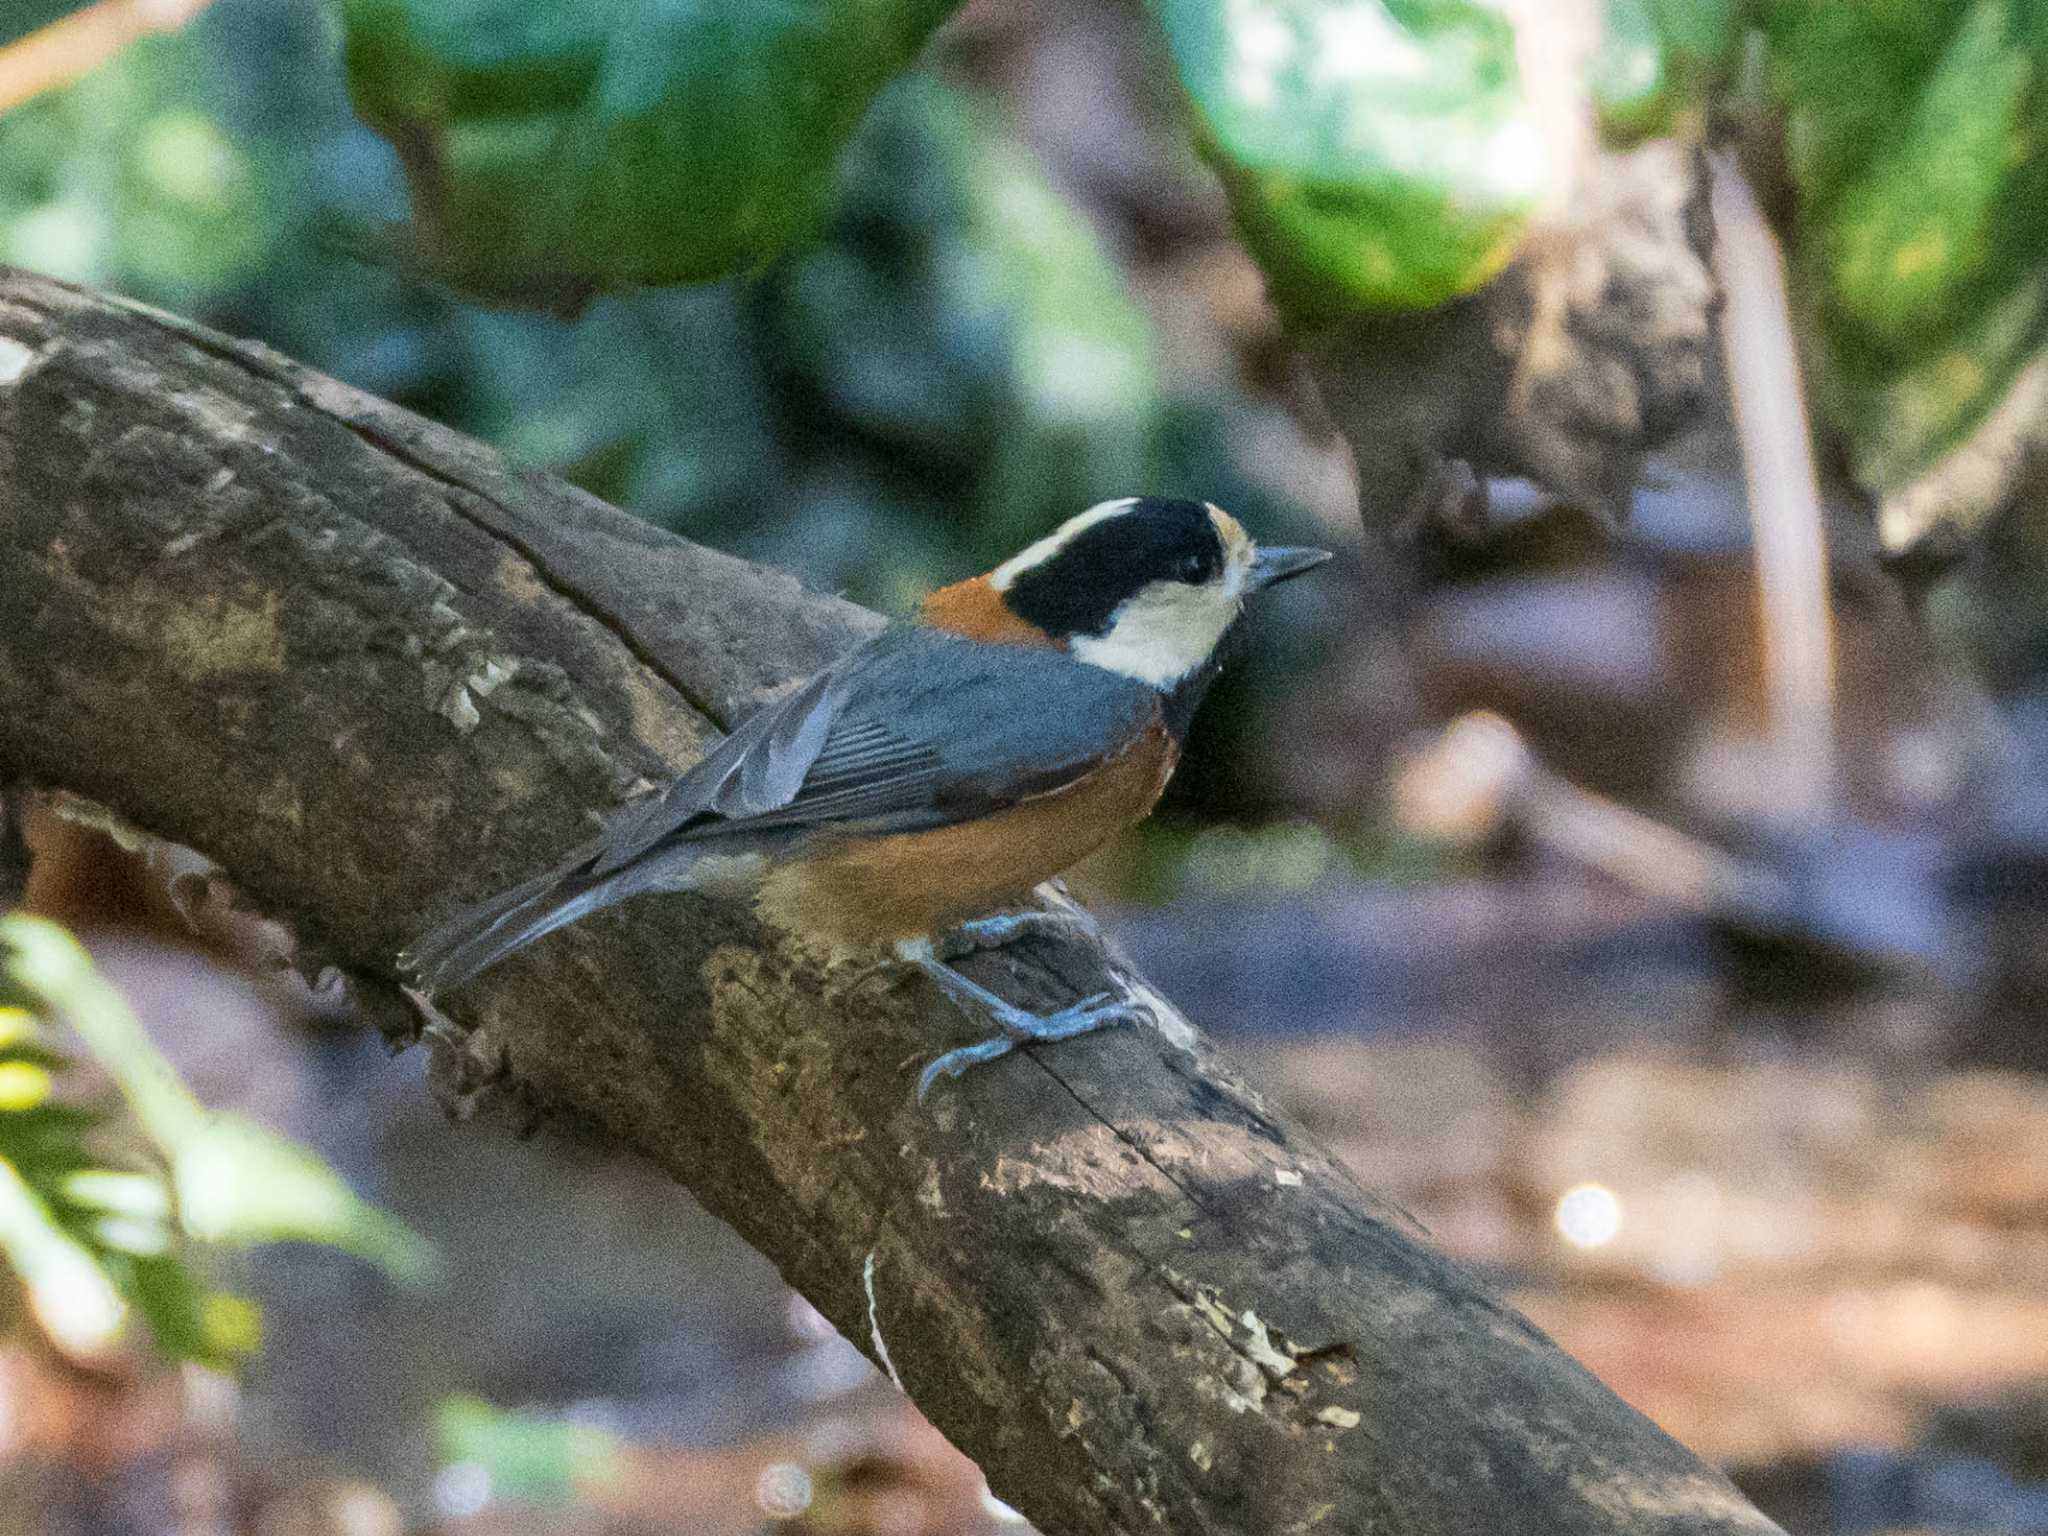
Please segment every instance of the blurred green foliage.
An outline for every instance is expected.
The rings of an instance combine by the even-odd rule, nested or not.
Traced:
[[[127,293],[264,340],[329,372],[499,443],[524,464],[561,471],[671,528],[797,566],[816,584],[898,607],[935,579],[950,579],[1094,500],[1143,486],[1225,496],[1212,480],[1231,403],[1167,399],[1157,380],[1151,328],[1100,237],[984,108],[927,76],[911,75],[887,90],[836,167],[816,240],[749,279],[598,300],[579,320],[477,309],[443,288],[351,255],[346,233],[404,209],[395,159],[350,115],[331,39],[312,0],[221,0],[187,31],[137,44],[95,75],[0,119],[0,251],[8,259]],[[174,148],[167,181],[144,175],[150,143]],[[214,191],[189,195],[209,166]]]
[[[1469,0],[1150,0],[1199,123],[1204,149],[1229,193],[1240,231],[1286,305],[1299,311],[1431,306],[1476,287],[1503,267],[1554,172],[1519,77],[1512,26],[1497,8]]]
[[[268,211],[278,189],[192,89],[210,63],[204,52],[180,37],[124,52],[65,91],[46,93],[0,121],[0,259],[41,270],[83,274],[120,273],[168,307],[189,308],[255,272],[272,252],[279,231]]]
[[[1800,202],[1795,245],[1798,289],[1812,321],[1821,407],[1846,436],[1857,478],[1878,494],[1901,488],[1961,442],[1993,410],[2048,336],[2048,83],[2048,5],[2039,0],[1921,0],[1913,5],[1771,0],[1760,5],[1767,91],[1784,115],[1787,165]]]
[[[418,258],[468,291],[500,296],[567,296],[702,279],[756,268],[815,225],[831,183],[835,161],[878,90],[910,61],[958,0],[598,0],[568,6],[547,0],[341,0],[349,90],[358,112],[398,148],[410,186]]]
[[[1603,132],[1616,139],[1633,140],[1699,127],[1711,92],[1725,81],[1739,33],[1731,0],[1604,0],[1604,35],[1590,72],[1591,93]]]
[[[547,1412],[502,1410],[475,1396],[460,1394],[443,1399],[436,1411],[437,1453],[442,1466],[474,1468],[490,1498],[546,1508],[570,1503],[581,1489],[617,1482],[627,1451],[626,1441],[609,1430]]]
[[[879,90],[908,65],[958,0],[618,0],[580,7],[516,0],[341,0],[350,95],[358,112],[396,147],[411,191],[411,256],[466,292],[574,310],[592,294],[752,271],[812,232],[824,210],[836,160]],[[1510,23],[1482,0],[1153,0],[1152,6],[1245,235],[1292,304],[1421,306],[1470,290],[1500,268],[1554,171],[1522,89]]]
[[[955,0],[625,0],[568,8],[524,0],[221,1],[189,30],[133,47],[107,67],[0,120],[0,255],[119,288],[243,331],[574,477],[671,527],[803,568],[815,580],[893,606],[1098,498],[1140,487],[1218,495],[1210,430],[1243,402],[1170,399],[1157,378],[1148,323],[1100,238],[982,106],[908,67]],[[1616,137],[1697,126],[1738,77],[1780,113],[1798,213],[1794,251],[1823,415],[1846,434],[1855,472],[1879,493],[1908,482],[1979,425],[2038,350],[2048,322],[2048,167],[2040,121],[2048,0],[1604,0],[1607,39],[1593,70],[1594,103]],[[1552,175],[1502,12],[1473,0],[1148,0],[1201,140],[1278,295],[1298,308],[1429,305],[1472,288],[1505,262]],[[455,285],[494,294],[575,299],[620,288],[576,323],[482,312],[341,254],[348,240],[383,225],[411,228],[412,255]],[[686,290],[638,286],[736,271],[748,276]]]
[[[1151,481],[1163,414],[1151,329],[1098,236],[978,105],[928,77],[911,76],[888,89],[847,154],[820,240],[754,280],[692,291],[627,295],[598,304],[578,323],[479,314],[463,324],[489,358],[477,383],[480,429],[525,459],[566,468],[590,488],[695,537],[783,563],[899,611],[930,587],[1004,553],[1090,502]]]
[[[0,919],[0,1250],[39,1326],[67,1352],[91,1358],[119,1340],[132,1310],[164,1353],[219,1366],[230,1365],[260,1344],[261,1320],[252,1302],[213,1288],[206,1277],[210,1248],[291,1239],[319,1242],[374,1259],[398,1278],[418,1279],[430,1260],[423,1243],[393,1218],[358,1199],[333,1171],[311,1154],[254,1124],[200,1107],[148,1039],[116,990],[99,976],[76,941],[48,921],[17,915]],[[114,1100],[67,1101],[58,1090],[71,1061],[52,1043],[59,1028],[71,1030],[96,1068],[117,1089]]]
[[[0,1003],[0,1252],[37,1324],[63,1348],[87,1356],[103,1351],[117,1338],[131,1304],[149,1318],[154,1334],[173,1352],[209,1359],[232,1352],[205,1327],[204,1294],[181,1265],[167,1259],[169,1193],[159,1178],[107,1169],[87,1146],[88,1135],[102,1118],[92,1108],[58,1102],[53,1094],[69,1062],[52,1045],[36,1012],[12,1002]]]

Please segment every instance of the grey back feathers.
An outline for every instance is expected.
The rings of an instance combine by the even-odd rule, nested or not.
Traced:
[[[1158,716],[1161,696],[1149,686],[1054,651],[975,642],[921,626],[897,624],[743,723],[708,756],[664,791],[619,812],[599,837],[551,871],[448,917],[400,958],[427,990],[455,985],[545,933],[644,890],[690,888],[694,869],[707,860],[754,854],[773,859],[818,836],[922,830],[968,820],[1075,781]]]

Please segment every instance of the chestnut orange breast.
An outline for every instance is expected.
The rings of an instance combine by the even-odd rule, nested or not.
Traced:
[[[1040,883],[1069,868],[1149,813],[1171,776],[1179,750],[1162,719],[1155,719],[1123,752],[1067,785],[1019,802],[993,815],[930,830],[876,837],[840,837],[768,873],[756,902],[762,917],[781,927],[854,947],[937,933],[966,920],[1017,903]]]

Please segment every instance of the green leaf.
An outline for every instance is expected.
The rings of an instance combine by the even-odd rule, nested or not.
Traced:
[[[1800,200],[1793,259],[1814,367],[1815,397],[1829,423],[1843,435],[1856,478],[1887,505],[1969,440],[2048,341],[2048,289],[2041,258],[2048,245],[2048,2],[2031,0],[1777,0],[1763,7],[1767,86],[1784,112],[1788,166]],[[1966,522],[1991,509],[1957,507],[1955,517]]]
[[[1771,0],[1761,7],[1766,43],[1766,75],[1769,92],[1786,108],[1786,150],[1793,177],[1805,198],[1824,202],[1899,130],[1927,73],[1940,55],[1966,0]]]
[[[71,1024],[118,1087],[134,1117],[168,1165],[182,1229],[199,1241],[237,1244],[291,1239],[325,1243],[373,1261],[400,1281],[421,1281],[432,1271],[430,1246],[400,1221],[355,1195],[340,1176],[314,1155],[251,1121],[208,1109],[195,1098],[149,1039],[118,990],[97,973],[83,948],[64,929],[42,920],[17,914],[0,920],[0,977]]]
[[[2037,65],[2017,44],[2005,0],[1984,0],[1972,8],[1955,38],[1924,82],[1903,125],[1821,211],[1818,256],[1829,324],[1837,335],[1903,355],[1952,329],[1985,282],[2039,260],[2040,250],[2000,250],[2001,203],[2014,192],[2014,173],[2033,149],[2029,108]]]
[[[411,1283],[429,1278],[435,1265],[429,1245],[398,1219],[357,1196],[337,1173],[312,1153],[250,1121],[223,1113],[215,1113],[171,1155],[174,1181],[184,1229],[203,1241],[236,1244],[291,1240],[321,1243],[373,1261],[396,1279]]]
[[[830,186],[833,164],[879,88],[908,64],[958,0],[607,0],[568,6],[548,0],[342,0],[349,92],[359,114],[398,148],[410,184],[419,254],[438,275],[486,295],[578,294],[703,279],[756,267],[813,228]]]
[[[1865,370],[1840,357],[1829,357],[1823,398],[1849,442],[1851,466],[1861,484],[1880,493],[1903,489],[1984,421],[2048,338],[2048,273],[2037,273],[2024,280],[1964,326],[1948,343],[1904,365]]]
[[[1296,307],[1414,307],[1438,303],[1480,285],[1503,266],[1553,173],[1544,140],[1520,84],[1511,25],[1494,8],[1469,0],[1150,0],[1199,123],[1204,147],[1230,195],[1240,229],[1283,300]]]
[[[70,1232],[13,1163],[0,1156],[0,1252],[24,1288],[31,1311],[52,1340],[68,1353],[88,1357],[102,1354],[119,1339],[126,1322],[128,1302],[85,1243]]]

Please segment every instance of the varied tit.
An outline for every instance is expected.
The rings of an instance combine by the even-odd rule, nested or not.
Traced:
[[[1218,651],[1248,596],[1330,559],[1322,549],[1257,547],[1236,520],[1212,504],[1129,497],[1094,506],[986,574],[933,592],[915,624],[897,623],[740,724],[715,750],[664,790],[618,813],[599,837],[556,868],[448,917],[399,958],[425,990],[454,986],[550,931],[641,892],[687,890],[752,897],[765,921],[839,948],[891,944],[957,1002],[988,1017],[1001,1034],[937,1058],[925,1071],[918,1090],[1025,1041],[1061,1039],[1142,1015],[1136,1005],[1099,996],[1043,1016],[1006,1002],[944,963],[934,939],[983,948],[1069,919],[1003,910],[1149,814],[1169,779],[1190,717],[1219,668]]]

